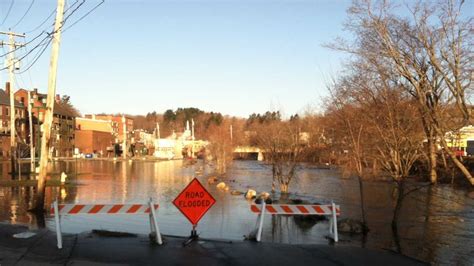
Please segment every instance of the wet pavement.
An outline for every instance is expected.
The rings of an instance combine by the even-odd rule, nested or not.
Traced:
[[[139,235],[118,238],[98,236],[92,233],[68,234],[63,236],[63,249],[58,250],[56,246],[56,237],[54,232],[45,229],[34,231],[37,235],[26,239],[17,239],[12,236],[18,233],[28,231],[28,227],[0,224],[0,265],[129,265],[382,265],[386,266],[395,265],[426,265],[425,263],[387,251],[378,251],[354,247],[346,247],[319,245],[294,245],[270,243],[259,243],[248,241],[197,240],[186,247],[182,245],[184,238],[164,236],[164,244],[160,246],[150,242],[147,236]]]

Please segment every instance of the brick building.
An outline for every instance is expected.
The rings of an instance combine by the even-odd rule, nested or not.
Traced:
[[[76,115],[74,110],[69,106],[61,101],[60,95],[56,95],[53,113],[53,122],[51,134],[51,154],[55,157],[71,157],[73,154],[75,146],[75,119]],[[34,144],[36,148],[37,152],[39,152],[39,143],[41,138],[40,127],[43,124],[46,107],[46,103],[47,95],[45,94],[39,93],[37,89],[31,90],[31,96],[32,112]],[[20,89],[15,94],[15,99],[25,107],[25,113],[28,102],[28,90]],[[29,134],[29,130],[25,129],[28,133],[24,135]]]
[[[113,150],[113,144],[115,139],[114,135],[113,122],[111,121],[94,119],[92,118],[76,118],[76,128],[75,132],[76,140],[76,148],[78,148],[80,153],[87,154],[92,153],[102,157],[110,154]]]
[[[123,120],[123,116],[119,115],[85,115],[85,118],[100,120],[109,121],[111,122],[114,138],[114,143],[120,143],[124,140],[123,139],[124,134],[123,129],[124,122],[121,120]],[[134,121],[133,119],[129,117],[125,117],[126,128],[127,134],[127,140],[130,141],[133,136],[132,133],[134,129]]]
[[[4,91],[0,89],[0,158],[6,158],[10,156],[10,142],[11,144],[10,135],[10,127],[11,129],[10,121],[10,117],[11,113],[10,108],[10,87],[8,82]],[[17,142],[18,140],[22,141],[24,138],[24,124],[21,123],[24,121],[25,115],[25,109],[23,105],[18,101],[14,101],[15,111],[15,121],[17,133]]]

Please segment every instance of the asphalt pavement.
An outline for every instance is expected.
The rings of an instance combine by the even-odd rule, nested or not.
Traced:
[[[267,243],[258,243],[251,241],[197,240],[186,246],[182,246],[185,238],[164,236],[164,245],[152,244],[146,235],[132,235],[119,237],[98,235],[92,232],[77,234],[63,234],[63,249],[57,249],[55,233],[46,229],[29,231],[27,227],[7,224],[0,224],[0,266],[13,265],[207,265],[306,265],[427,265],[422,262],[385,250],[374,250],[355,247],[332,245],[298,245]],[[32,237],[21,239],[13,237],[17,233],[32,232],[36,234]]]

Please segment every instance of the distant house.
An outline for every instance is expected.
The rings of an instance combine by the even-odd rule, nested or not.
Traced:
[[[451,148],[455,151],[457,155],[464,156],[474,156],[474,125],[470,125],[460,129],[457,131],[448,132],[445,137],[448,145]]]

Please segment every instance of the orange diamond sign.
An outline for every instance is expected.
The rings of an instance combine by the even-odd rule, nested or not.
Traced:
[[[214,205],[216,201],[212,196],[203,186],[198,180],[199,179],[194,178],[187,186],[175,199],[173,203],[194,226],[195,226],[208,210]]]

